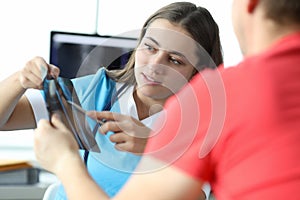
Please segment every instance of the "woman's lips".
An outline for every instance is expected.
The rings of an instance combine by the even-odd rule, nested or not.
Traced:
[[[147,74],[141,73],[142,77],[146,83],[146,84],[157,85],[161,85],[162,83],[149,76],[145,75]]]

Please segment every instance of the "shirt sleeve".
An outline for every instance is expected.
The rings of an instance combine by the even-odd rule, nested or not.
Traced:
[[[33,110],[35,119],[37,123],[40,119],[49,119],[48,113],[45,101],[41,90],[33,89],[28,89],[25,93],[25,95],[29,101]]]

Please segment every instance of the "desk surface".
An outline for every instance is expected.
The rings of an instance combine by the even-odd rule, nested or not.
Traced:
[[[29,185],[10,185],[0,186],[0,199],[3,200],[41,200],[46,190],[49,185],[47,184],[41,183],[37,183],[39,184]]]
[[[0,185],[0,200],[39,200],[43,199],[44,194],[48,186],[59,180],[54,175],[47,172],[42,171],[40,174],[40,182],[36,184],[30,185]]]
[[[38,166],[36,162],[35,155],[33,149],[33,134],[32,130],[22,130],[20,131],[16,131],[10,132],[0,131],[0,159],[17,159],[28,160]],[[41,200],[48,186],[53,183],[57,181],[57,179],[54,175],[44,171],[42,171],[39,178],[40,182],[38,184],[28,185],[0,185],[0,200]]]

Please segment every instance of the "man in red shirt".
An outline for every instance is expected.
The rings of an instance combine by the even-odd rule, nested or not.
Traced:
[[[245,57],[244,61],[234,67],[218,71],[207,71],[195,77],[178,95],[171,98],[166,105],[165,118],[158,121],[157,131],[152,133],[144,156],[136,174],[115,198],[120,199],[154,199],[158,200],[195,199],[199,196],[203,182],[208,181],[211,185],[214,193],[218,200],[226,199],[249,200],[300,199],[300,81],[300,0],[233,0],[233,24],[240,46]],[[36,152],[43,166],[57,174],[65,187],[70,199],[83,199],[87,197],[98,199],[108,199],[90,178],[77,154],[75,142],[70,143],[70,134],[58,119],[54,118],[53,123],[55,127],[44,121],[40,123],[36,132]],[[58,141],[66,144],[54,148],[50,145]],[[106,113],[98,113],[99,120],[104,117]],[[78,173],[81,178],[77,181]],[[49,160],[42,160],[43,156]]]

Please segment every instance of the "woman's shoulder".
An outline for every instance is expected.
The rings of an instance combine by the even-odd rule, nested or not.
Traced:
[[[90,74],[78,77],[72,79],[72,82],[76,82],[88,80],[90,81],[90,80],[102,78],[101,79],[109,78],[106,74],[106,68],[104,67],[99,68],[96,72],[97,73],[91,74]]]
[[[115,81],[108,77],[106,73],[106,69],[103,67],[102,67],[94,74],[87,75],[80,77],[79,77],[72,79],[73,84],[77,86],[78,85],[80,85],[80,87],[93,87],[97,85],[99,85],[105,83],[115,84]]]
[[[84,76],[73,79],[72,80],[75,90],[78,95],[84,99],[85,97],[102,93],[110,93],[114,90],[116,83],[115,81],[109,78],[106,74],[106,70],[103,66],[103,68],[101,68],[94,74]]]

